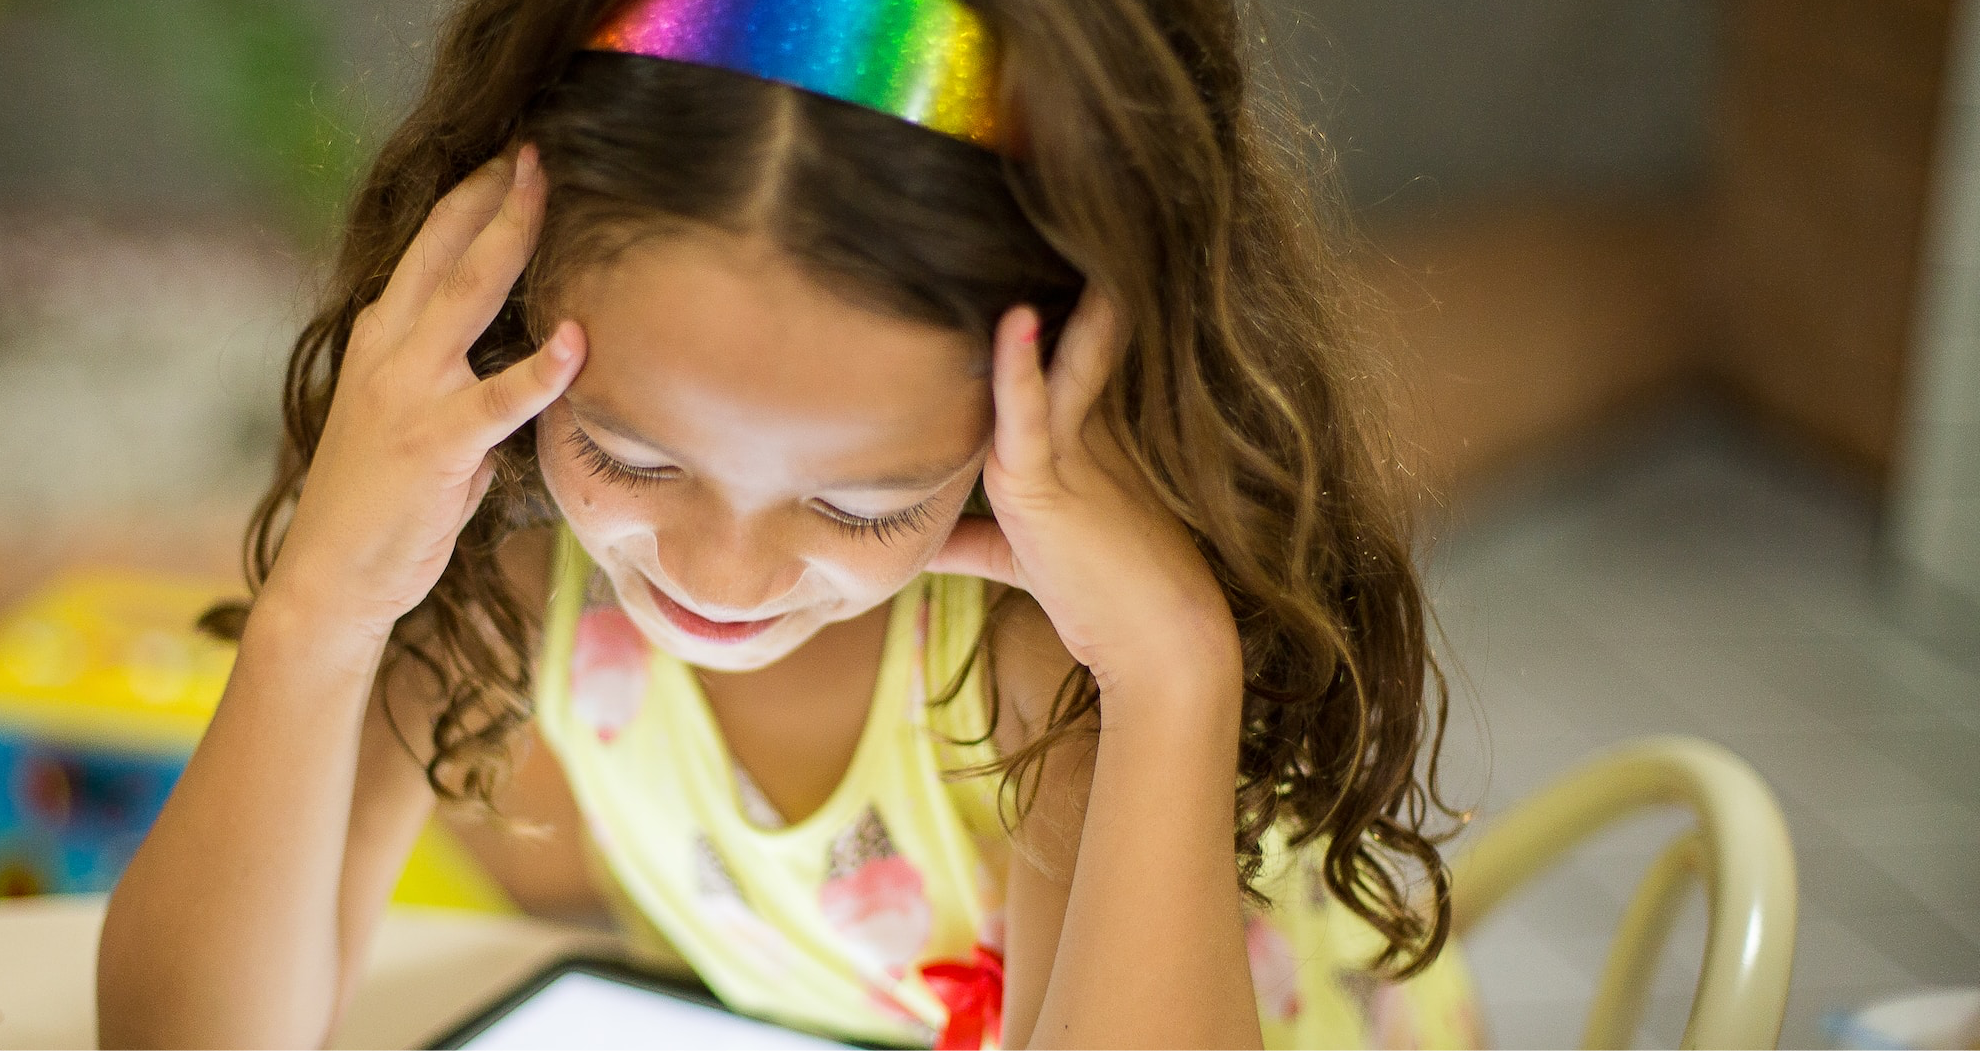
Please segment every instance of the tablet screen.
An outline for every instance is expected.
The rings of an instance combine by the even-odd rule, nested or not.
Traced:
[[[841,1048],[849,1046],[583,970],[568,969],[456,1046],[479,1049],[538,1049],[551,1047],[577,1049],[760,1048]]]

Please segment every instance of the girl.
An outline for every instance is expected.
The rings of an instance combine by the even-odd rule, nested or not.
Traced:
[[[1463,984],[1445,941],[1447,875],[1423,824],[1434,798],[1414,772],[1443,729],[1441,684],[1426,703],[1424,608],[1379,402],[1344,321],[1341,286],[1286,143],[1248,90],[1237,13],[1211,0],[465,0],[444,31],[430,84],[361,189],[327,304],[303,332],[289,371],[283,468],[249,531],[253,609],[208,620],[239,637],[239,659],[212,727],[109,906],[100,953],[100,1029],[106,1044],[320,1044],[336,1025],[397,871],[436,797],[491,804],[516,738],[539,734],[559,762],[608,891],[642,943],[675,955],[735,1006],[854,1037],[960,1046],[1469,1042]]]

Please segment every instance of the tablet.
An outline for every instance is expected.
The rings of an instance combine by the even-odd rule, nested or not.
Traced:
[[[840,1048],[867,1046],[805,1032],[734,1012],[720,1004],[704,987],[655,976],[603,958],[571,957],[549,965],[490,1006],[430,1045],[435,1048],[509,1049]]]

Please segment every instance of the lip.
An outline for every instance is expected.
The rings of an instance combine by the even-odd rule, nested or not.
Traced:
[[[668,596],[649,580],[648,588],[656,606],[672,625],[689,636],[705,641],[723,644],[740,643],[759,636],[781,621],[785,615],[750,621],[717,621],[706,618],[689,610]]]

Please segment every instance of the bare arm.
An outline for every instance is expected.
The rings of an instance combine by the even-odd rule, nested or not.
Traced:
[[[1237,738],[1234,680],[1228,723],[1206,714],[1176,717],[1150,729],[1124,720],[1088,719],[1089,736],[1071,738],[1047,754],[1034,806],[1018,827],[1009,876],[1004,1041],[1007,1047],[1094,1046],[1259,1046],[1256,1009],[1245,951],[1232,836]],[[998,743],[1007,752],[1039,729],[1057,686],[1072,663],[1041,611],[1027,603],[998,635],[999,691],[1005,705]]]
[[[561,329],[545,349],[485,380],[473,374],[464,353],[496,313],[532,251],[542,212],[544,181],[527,147],[517,162],[493,162],[470,176],[434,209],[378,299],[357,317],[310,471],[271,572],[246,623],[235,666],[213,722],[110,902],[99,951],[99,1028],[106,1044],[315,1046],[328,1039],[394,878],[433,802],[418,768],[405,757],[386,720],[387,707],[436,695],[411,667],[380,689],[376,680],[389,635],[432,589],[493,476],[487,451],[561,394],[583,361],[582,333]],[[413,702],[405,725],[416,730],[432,706]]]
[[[1046,764],[1037,805],[1065,808],[1058,821],[1019,831],[1020,846],[1035,845],[1036,872],[1020,849],[1011,874],[1008,1041],[1027,1046],[1259,1046],[1261,1037],[1249,976],[1233,831],[1243,673],[1241,641],[1228,599],[1191,533],[1123,443],[1124,426],[1097,409],[1130,342],[1105,288],[1090,282],[1059,338],[1048,375],[1036,310],[1022,304],[1004,312],[993,337],[994,434],[982,478],[995,518],[960,521],[930,566],[974,574],[1024,590],[1037,605],[1034,646],[1041,668],[1077,661],[1093,674],[1101,695],[1090,759]],[[1048,712],[1051,678],[1043,676],[1015,701]]]
[[[250,616],[232,677],[214,719],[156,824],[112,895],[98,954],[99,1036],[104,1046],[316,1046],[325,1042],[388,891],[433,800],[420,771],[390,739],[373,683],[383,644],[358,632],[341,632],[303,606],[266,593]]]
[[[414,662],[401,662],[357,702],[337,691],[318,625],[291,657],[277,631],[289,606],[264,598],[251,618],[234,674],[216,719],[150,837],[113,895],[99,962],[99,1024],[104,1045],[247,1042],[276,1046],[314,1046],[326,1042],[354,993],[389,895],[435,802],[424,773],[439,686]],[[549,537],[537,531],[512,537],[499,553],[505,572],[524,604],[539,606],[547,599]],[[311,900],[297,893],[327,872],[338,877],[330,897]],[[292,997],[249,995],[279,974],[291,974]],[[532,845],[493,831],[494,850],[519,855]],[[241,886],[224,888],[214,879],[229,852]],[[526,820],[540,819],[533,795],[521,811],[504,810]],[[388,704],[407,740],[401,743],[386,715]],[[538,904],[526,887],[517,899],[527,907]],[[156,1029],[176,1011],[192,1014]],[[534,750],[524,770],[545,761]]]

